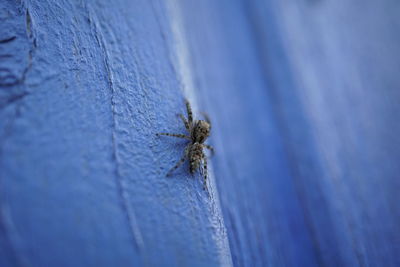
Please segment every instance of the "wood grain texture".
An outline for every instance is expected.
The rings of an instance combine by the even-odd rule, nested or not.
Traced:
[[[306,0],[302,1],[258,0],[170,0],[65,1],[24,1],[2,0],[0,4],[0,159],[0,266],[400,266],[400,211],[399,207],[400,109],[399,5],[394,1],[348,1]],[[210,115],[213,126],[210,141],[217,151],[210,164],[210,197],[203,191],[200,176],[190,177],[186,164],[167,179],[164,174],[181,158],[186,140],[154,136],[158,132],[184,133],[184,128],[177,114],[185,112],[184,97],[192,102],[197,117],[203,109]]]

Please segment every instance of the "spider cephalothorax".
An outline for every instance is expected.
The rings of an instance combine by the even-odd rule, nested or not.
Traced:
[[[191,138],[194,144],[196,142],[200,143],[204,143],[204,142],[208,137],[210,133],[210,128],[211,128],[209,123],[203,120],[200,120],[196,121],[194,126],[192,127],[191,132]]]
[[[213,152],[215,151],[211,146],[204,143],[210,134],[211,126],[210,121],[206,115],[206,120],[193,120],[193,116],[190,104],[187,100],[186,105],[188,117],[187,120],[182,114],[178,114],[182,120],[189,135],[180,134],[162,133],[156,135],[163,135],[176,137],[190,140],[190,142],[186,147],[184,155],[180,160],[167,174],[167,176],[171,175],[174,170],[176,170],[187,158],[189,161],[190,173],[193,173],[203,165],[204,171],[204,189],[206,188],[207,174],[207,159],[203,151],[203,147],[209,149]]]

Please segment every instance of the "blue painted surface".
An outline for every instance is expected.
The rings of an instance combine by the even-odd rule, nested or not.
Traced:
[[[108,1],[85,4],[81,2],[60,1],[56,4],[24,3],[16,5],[14,1],[2,1],[2,19],[17,29],[8,28],[1,36],[16,35],[16,39],[1,46],[11,51],[10,63],[2,60],[2,66],[19,78],[18,84],[2,85],[5,105],[1,111],[1,236],[2,266],[159,266],[216,266],[227,265],[231,262],[224,224],[215,199],[206,196],[198,179],[192,179],[183,170],[170,179],[165,178],[166,171],[180,158],[183,148],[179,141],[156,138],[155,133],[166,130],[184,131],[175,113],[184,110],[182,93],[169,56],[170,52],[164,35],[171,35],[168,25],[158,14],[166,10],[162,3],[143,1],[120,1],[110,6]],[[23,98],[11,101],[18,90],[26,94]],[[17,69],[22,63],[26,68]]]
[[[362,7],[355,1],[263,1],[259,0],[149,1],[95,1],[86,3],[79,1],[38,2],[2,0],[0,4],[0,158],[0,266],[400,266],[400,213],[398,192],[400,188],[399,94],[400,46],[398,34],[400,6],[393,1],[364,1]],[[188,97],[196,111],[206,110],[213,122],[211,142],[218,151],[211,161],[210,197],[203,191],[199,176],[192,178],[183,166],[168,180],[164,175],[182,155],[185,141],[155,137],[156,131],[185,132],[176,114],[184,111],[183,98]]]

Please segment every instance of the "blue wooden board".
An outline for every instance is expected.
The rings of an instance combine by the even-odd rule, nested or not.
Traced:
[[[400,266],[400,211],[398,207],[400,184],[399,100],[400,42],[400,5],[392,1],[310,1],[213,0],[195,1],[126,0],[110,1],[57,1],[47,2],[2,0],[0,8],[0,266]],[[200,174],[189,176],[187,163],[169,178],[164,175],[181,158],[185,145],[185,140],[154,136],[158,132],[185,132],[176,113],[184,113],[184,98],[191,100],[197,118],[205,110],[212,119],[211,144],[217,149],[210,161],[209,195],[203,191]]]

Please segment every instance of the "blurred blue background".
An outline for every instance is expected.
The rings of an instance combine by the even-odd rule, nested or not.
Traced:
[[[1,0],[0,9],[0,266],[400,266],[400,163],[400,50],[400,1],[292,0],[179,0],[55,1]],[[212,120],[212,132],[209,142],[217,149],[210,161],[209,195],[202,190],[201,175],[189,175],[187,162],[168,179],[164,175],[180,158],[186,145],[184,140],[154,136],[158,132],[184,133],[184,128],[176,114],[185,112],[184,98],[192,103],[197,119],[204,110]]]

